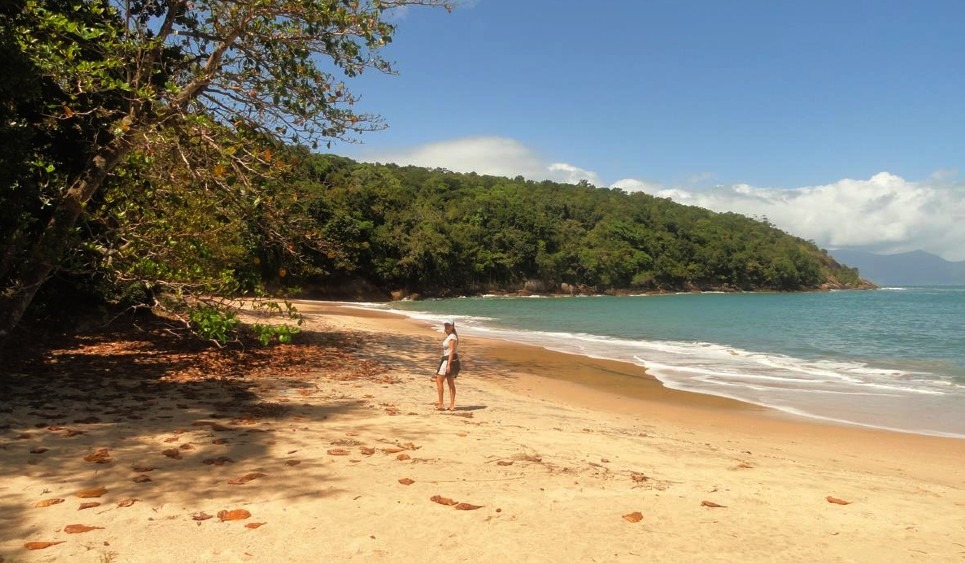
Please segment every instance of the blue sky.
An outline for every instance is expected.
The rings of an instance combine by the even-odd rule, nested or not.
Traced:
[[[886,253],[922,249],[952,260],[965,260],[965,32],[965,1],[875,1],[599,0],[595,2],[555,0],[464,0],[451,14],[439,9],[409,8],[397,18],[398,34],[382,55],[396,63],[397,76],[368,73],[348,85],[362,99],[358,109],[382,115],[389,129],[361,136],[358,144],[336,143],[331,151],[362,161],[398,163],[567,182],[586,180],[598,186],[645,192],[716,210],[766,217],[783,229],[828,248],[851,247]]]

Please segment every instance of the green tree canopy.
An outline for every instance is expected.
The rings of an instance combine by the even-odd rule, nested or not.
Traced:
[[[445,0],[21,0],[5,6],[0,25],[0,49],[8,62],[0,107],[3,119],[4,171],[0,205],[4,219],[0,255],[0,338],[17,325],[39,289],[88,239],[82,227],[92,206],[135,206],[150,216],[193,205],[185,191],[176,206],[162,194],[148,195],[154,161],[185,168],[184,172],[164,175],[183,189],[203,183],[211,209],[193,212],[222,217],[234,212],[215,203],[242,198],[257,200],[261,177],[277,169],[273,149],[278,140],[313,145],[382,128],[380,117],[355,112],[356,98],[342,81],[366,71],[393,72],[378,51],[391,41],[395,28],[386,18],[393,9],[409,5],[446,6]],[[166,222],[134,213],[152,228],[177,229],[178,220]],[[137,177],[131,180],[120,172],[130,168]],[[114,220],[126,220],[120,212],[112,211]],[[107,194],[107,190],[125,190],[131,193]]]

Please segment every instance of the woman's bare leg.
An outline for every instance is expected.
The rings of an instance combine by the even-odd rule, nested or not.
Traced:
[[[455,378],[451,376],[447,376],[446,379],[449,388],[450,394],[450,401],[449,410],[454,410],[456,393]],[[440,382],[440,388],[441,390],[441,380]],[[440,391],[440,398],[442,396]]]
[[[443,382],[446,377],[437,375],[435,379],[437,389],[438,399],[436,405],[436,409],[440,410],[444,408],[444,391]]]

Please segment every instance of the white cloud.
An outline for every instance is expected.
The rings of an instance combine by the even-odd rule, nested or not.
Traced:
[[[955,174],[944,170],[921,182],[912,182],[887,172],[881,172],[866,180],[844,179],[830,184],[792,189],[759,188],[744,184],[721,186],[699,191],[664,187],[634,180],[620,180],[613,185],[631,191],[642,191],[689,205],[694,205],[717,211],[731,211],[758,218],[765,217],[781,229],[800,237],[813,240],[820,246],[832,249],[848,247],[859,248],[881,253],[894,253],[920,249],[939,255],[949,260],[965,260],[965,183],[951,181]]]
[[[516,140],[502,137],[489,136],[465,138],[423,145],[401,151],[372,154],[361,159],[370,162],[390,162],[398,164],[434,168],[443,168],[458,172],[475,172],[479,174],[513,177],[520,175],[529,180],[548,180],[565,183],[576,183],[585,180],[596,186],[601,185],[599,177],[595,173],[567,163],[554,163],[542,158],[534,151]]]

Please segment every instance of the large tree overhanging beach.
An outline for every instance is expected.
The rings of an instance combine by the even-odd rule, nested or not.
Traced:
[[[194,213],[227,216],[226,222],[247,211],[251,221],[269,220],[270,194],[259,197],[260,181],[278,167],[271,153],[278,141],[314,145],[383,127],[379,117],[355,112],[355,98],[341,78],[353,78],[366,70],[392,73],[392,67],[377,51],[390,42],[395,27],[386,20],[391,11],[413,5],[449,7],[443,0],[405,0],[290,2],[283,0],[250,3],[218,0],[143,2],[22,0],[5,4],[0,38],[11,62],[3,109],[5,154],[4,239],[0,264],[0,337],[10,334],[50,275],[84,250],[85,239],[76,232],[87,207],[110,196],[109,187],[124,193],[165,184],[202,194],[217,205]],[[214,289],[217,272],[202,279],[175,279],[178,291]],[[267,235],[280,235],[281,227],[269,224],[261,229]],[[179,236],[169,224],[167,237]]]

